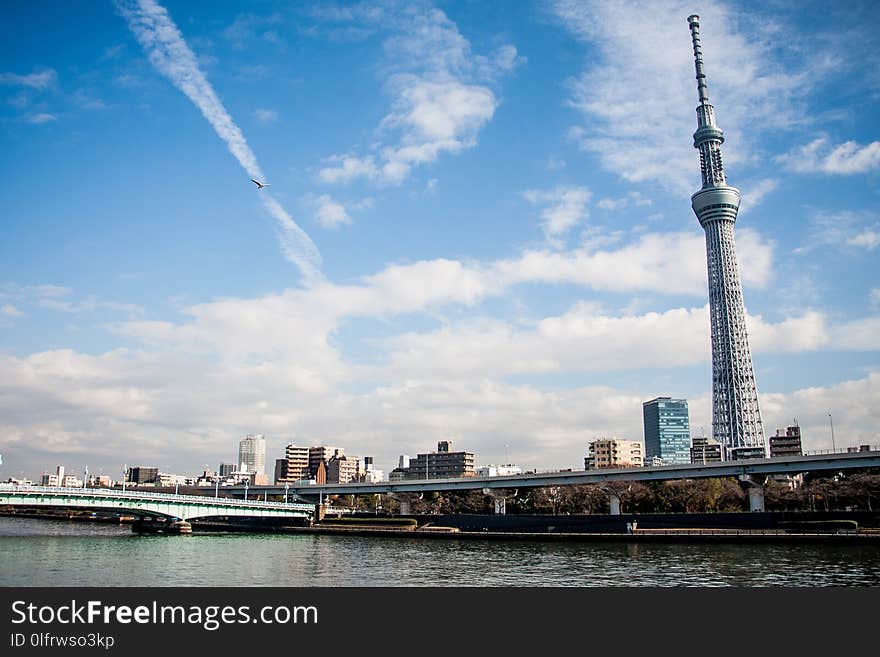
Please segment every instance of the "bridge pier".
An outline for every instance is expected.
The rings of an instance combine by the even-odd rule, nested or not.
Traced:
[[[765,511],[765,498],[764,489],[768,477],[744,474],[739,476],[739,480],[746,485],[749,502],[749,510],[761,512]]]
[[[132,523],[131,528],[134,533],[141,534],[156,534],[175,535],[192,534],[192,525],[186,520],[145,516],[137,519]]]
[[[325,517],[327,506],[325,503],[320,502],[315,504],[314,517],[314,523],[321,523]]]
[[[188,521],[182,520],[176,520],[169,523],[166,533],[173,534],[179,534],[181,535],[192,534],[192,526]]]

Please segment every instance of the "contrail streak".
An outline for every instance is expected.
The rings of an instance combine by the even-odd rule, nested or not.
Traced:
[[[186,43],[181,33],[165,9],[153,0],[117,0],[116,5],[156,69],[165,76],[196,105],[221,139],[225,141],[229,150],[251,177],[261,181],[265,179],[256,157],[239,129],[199,67],[194,54]],[[264,208],[277,220],[280,240],[285,257],[299,267],[307,282],[314,282],[321,279],[321,256],[313,241],[295,222],[276,199],[263,190],[260,193]]]

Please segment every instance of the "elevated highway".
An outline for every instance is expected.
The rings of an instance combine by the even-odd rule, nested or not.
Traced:
[[[880,450],[743,460],[714,463],[576,471],[569,470],[527,473],[511,476],[469,477],[442,479],[401,480],[392,482],[312,485],[302,484],[250,487],[250,494],[283,495],[287,493],[304,497],[344,494],[365,495],[484,489],[509,489],[586,484],[599,484],[617,481],[657,481],[685,479],[731,477],[746,477],[761,478],[766,476],[821,471],[839,471],[880,466]],[[245,487],[229,487],[223,490],[227,494],[244,496]]]

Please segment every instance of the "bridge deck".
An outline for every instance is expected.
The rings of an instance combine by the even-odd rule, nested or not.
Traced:
[[[180,495],[139,491],[124,491],[113,489],[65,488],[0,484],[0,505],[57,507],[96,510],[113,510],[142,515],[154,515],[188,519],[200,517],[232,516],[239,517],[308,517],[315,512],[312,504],[273,502],[254,500],[240,500],[228,497],[212,497],[193,495]]]
[[[468,477],[445,479],[402,480],[393,482],[367,483],[249,487],[251,492],[274,494],[292,494],[317,497],[321,494],[353,494],[357,495],[480,489],[506,489],[583,484],[598,484],[615,481],[656,481],[699,478],[732,477],[743,475],[764,476],[778,474],[793,474],[812,471],[843,470],[858,468],[880,467],[880,450],[873,447],[871,451],[818,454],[760,459],[752,459],[714,463],[576,471],[572,470],[524,473],[519,475],[488,477]],[[232,494],[243,494],[244,487],[230,487],[226,490]]]

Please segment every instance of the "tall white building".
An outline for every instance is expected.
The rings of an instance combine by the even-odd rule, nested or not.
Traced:
[[[239,444],[239,456],[238,461],[240,470],[255,474],[265,475],[265,469],[266,449],[265,438],[263,434],[248,434]]]

